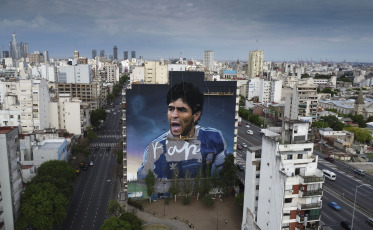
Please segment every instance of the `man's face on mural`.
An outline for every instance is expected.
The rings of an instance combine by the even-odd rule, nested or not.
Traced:
[[[169,122],[170,130],[173,136],[177,137],[182,136],[193,136],[194,134],[194,124],[199,118],[201,113],[199,112],[194,113],[196,114],[192,114],[192,110],[188,104],[184,103],[182,99],[180,98],[175,101],[171,102],[168,106],[168,118]]]

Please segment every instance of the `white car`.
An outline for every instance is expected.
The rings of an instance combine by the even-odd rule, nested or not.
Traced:
[[[247,134],[252,135],[253,135],[253,131],[251,130],[247,130]]]
[[[93,166],[93,161],[90,161],[89,165],[92,166]]]
[[[248,147],[246,143],[242,143],[242,147],[247,148]]]
[[[246,127],[249,128],[251,126],[247,123],[246,122]]]

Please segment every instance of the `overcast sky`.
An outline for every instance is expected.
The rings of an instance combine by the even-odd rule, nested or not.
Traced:
[[[113,55],[113,45],[118,46],[118,57],[122,59],[124,50],[136,51],[137,57],[142,56],[148,60],[153,60],[184,57],[202,60],[204,50],[214,50],[215,60],[238,60],[247,61],[249,51],[258,49],[264,51],[265,61],[295,61],[299,60],[332,61],[373,62],[373,0],[219,0],[80,0],[0,0],[0,50],[9,50],[9,43],[12,39],[11,33],[16,33],[18,42],[28,43],[30,52],[48,50],[51,58],[67,58],[73,56],[74,50],[78,50],[82,56],[91,58],[92,49],[105,50],[106,55]]]

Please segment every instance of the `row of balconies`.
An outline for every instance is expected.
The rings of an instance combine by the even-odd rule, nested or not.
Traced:
[[[319,202],[309,203],[304,204],[298,203],[297,208],[299,210],[306,210],[317,209],[321,209],[322,207],[322,203],[321,201],[317,201]]]

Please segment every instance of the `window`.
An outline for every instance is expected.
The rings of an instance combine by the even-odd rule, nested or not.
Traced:
[[[303,154],[298,154],[298,159],[303,159]]]
[[[285,201],[285,203],[291,203],[292,202],[292,198],[286,198]]]
[[[259,190],[259,185],[256,185],[256,190]]]
[[[291,160],[293,157],[292,155],[287,155],[287,160]]]

